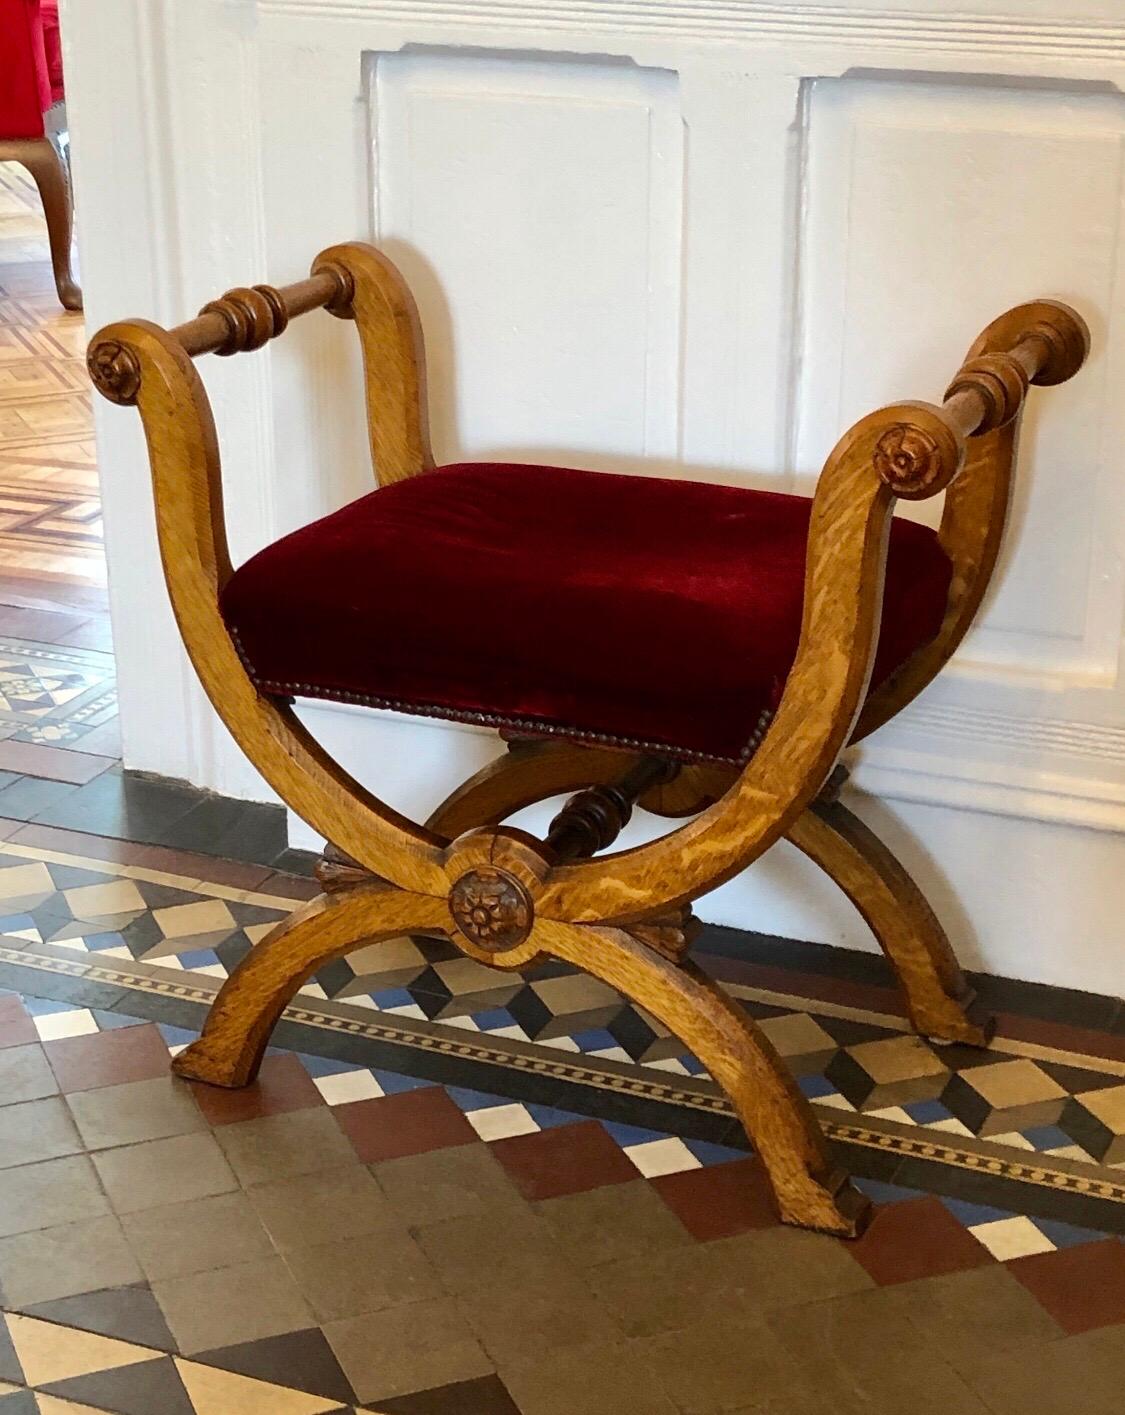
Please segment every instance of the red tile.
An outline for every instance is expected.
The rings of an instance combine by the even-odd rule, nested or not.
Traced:
[[[257,892],[268,895],[274,895],[297,901],[304,901],[312,899],[322,892],[317,879],[278,872],[271,874],[256,887]]]
[[[510,1137],[495,1142],[489,1147],[527,1199],[539,1200],[591,1190],[608,1184],[628,1182],[637,1179],[636,1168],[597,1120],[551,1128],[531,1134]]]
[[[139,863],[147,868],[230,887],[235,889],[258,890],[262,882],[272,873],[271,867],[161,846],[145,846]]]
[[[308,1073],[295,1056],[279,1054],[267,1056],[264,1060],[257,1079],[248,1086],[238,1089],[227,1089],[196,1082],[191,1083],[199,1107],[210,1124],[218,1126],[324,1105],[324,1100]]]
[[[695,1238],[703,1241],[779,1224],[779,1220],[761,1163],[753,1157],[657,1177],[650,1181],[652,1186]]]
[[[1002,1037],[1119,1061],[1125,1061],[1125,1036],[1032,1017],[1001,1012],[997,1014],[997,1034]]]
[[[30,1017],[17,996],[2,996],[0,1000],[0,1048],[4,1048],[38,1041],[38,1034]]]
[[[159,1077],[169,1072],[170,1060],[168,1049],[156,1025],[151,1023],[112,1029],[92,1034],[45,1042],[44,1048],[61,1090],[67,1093]]]
[[[867,1232],[858,1240],[848,1245],[848,1250],[878,1284],[886,1285],[962,1271],[995,1262],[992,1256],[936,1197],[924,1197],[878,1208]]]
[[[1125,1322],[1125,1243],[1115,1237],[1079,1245],[1053,1252],[1031,1255],[1010,1261],[1006,1266],[1013,1276],[1019,1279],[1066,1332],[1073,1335],[1096,1328]]]
[[[112,757],[91,754],[85,751],[8,739],[0,742],[0,770],[46,779],[75,784],[86,784],[115,764]]]
[[[433,1086],[374,1099],[360,1101],[335,1107],[333,1113],[363,1162],[370,1163],[455,1146],[478,1142],[478,1136],[443,1087]]]
[[[149,848],[136,843],[92,835],[60,827],[24,823],[13,838],[18,844],[40,848],[57,850],[103,861],[134,865],[140,864],[145,850]]]

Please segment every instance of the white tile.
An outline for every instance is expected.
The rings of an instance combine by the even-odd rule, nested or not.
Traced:
[[[57,1040],[63,1038],[96,1033],[99,1029],[96,1021],[89,1009],[76,1009],[71,1011],[34,1016],[33,1021],[41,1041]]]
[[[891,1106],[863,1112],[865,1116],[893,1121],[903,1124],[912,1126],[916,1124],[912,1117],[901,1107]]]
[[[77,937],[53,940],[54,946],[61,947],[74,951],[85,952],[89,951],[85,942],[82,938]],[[9,937],[17,937],[22,935],[9,935]]]
[[[169,1055],[172,1057],[178,1056],[182,1051],[186,1050],[190,1043],[180,1043],[178,1044],[172,1044],[168,1046]]]
[[[36,942],[43,942],[42,934],[39,929],[33,926],[28,928],[19,930],[8,931],[3,934],[4,937]],[[76,940],[73,942],[81,942],[81,940]]]
[[[193,974],[199,974],[217,977],[224,980],[229,976],[227,968],[220,962],[214,963],[194,968],[190,970]]]
[[[322,1000],[326,999],[326,994],[322,986],[318,983],[314,982],[310,982],[302,986],[298,991],[299,995],[310,996]]]
[[[441,1019],[442,1024],[459,1028],[463,1030],[479,1032],[481,1030],[478,1024],[471,1016],[466,1014],[466,1015],[444,1018]]]
[[[314,1083],[328,1105],[332,1106],[366,1099],[383,1097],[384,1092],[373,1074],[365,1069],[328,1075],[313,1078]]]
[[[1092,1161],[1090,1155],[1078,1145],[1068,1145],[1048,1150],[1043,1153],[1052,1157],[1076,1160],[1088,1164]],[[1123,1168],[1119,1163],[1108,1167],[1115,1168]]]
[[[643,1063],[649,1068],[663,1071],[680,1076],[686,1076],[690,1074],[686,1066],[677,1058],[666,1058],[666,1059],[650,1061]]]
[[[846,1097],[838,1092],[813,1098],[814,1106],[826,1106],[854,1113],[856,1108]]]
[[[964,1123],[953,1116],[925,1124],[924,1128],[965,1137],[974,1138],[973,1133]]]
[[[624,1151],[643,1176],[651,1178],[701,1167],[701,1162],[688,1148],[682,1139],[674,1136],[624,1147]]]
[[[513,1024],[501,1028],[489,1029],[482,1034],[489,1036],[504,1037],[517,1040],[530,1041],[529,1036],[522,1027],[517,1024]]]
[[[581,1049],[572,1037],[560,1036],[553,1038],[545,1038],[540,1040],[539,1044],[559,1050],[575,1053],[581,1053]]]
[[[391,1015],[411,1018],[425,1021],[429,1020],[421,1007],[416,1004],[412,1003],[392,1008],[385,1009],[385,1015]]]
[[[1055,1251],[1055,1246],[1036,1226],[1028,1217],[1015,1216],[1010,1218],[972,1226],[969,1231],[1001,1262],[1033,1254]]]
[[[1005,1134],[989,1135],[985,1137],[989,1142],[1011,1148],[1015,1148],[1035,1153],[1035,1145],[1019,1132],[1011,1132]]]
[[[467,1112],[466,1118],[482,1140],[492,1141],[517,1135],[535,1133],[541,1128],[522,1104],[514,1103]]]
[[[588,1055],[602,1059],[607,1059],[634,1065],[633,1059],[620,1045],[591,1051]]]

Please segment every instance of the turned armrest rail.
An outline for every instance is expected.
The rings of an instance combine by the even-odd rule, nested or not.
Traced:
[[[339,265],[328,265],[305,280],[280,288],[262,284],[229,290],[222,297],[205,305],[196,318],[172,329],[170,333],[192,358],[211,352],[224,356],[256,350],[285,331],[290,320],[318,308],[327,308],[334,313],[346,314],[354,293],[354,282],[349,272]]]

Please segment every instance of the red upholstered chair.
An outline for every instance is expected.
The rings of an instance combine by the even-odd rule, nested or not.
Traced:
[[[813,499],[729,487],[523,464],[433,465],[428,443],[420,326],[408,291],[391,263],[370,247],[352,243],[324,251],[300,285],[233,290],[172,332],[142,321],[110,325],[92,341],[88,365],[97,388],[115,403],[138,404],[148,439],[164,570],[183,638],[207,692],[237,740],[281,796],[330,842],[317,874],[325,891],[261,941],[221,989],[200,1039],[175,1060],[180,1074],[225,1087],[252,1081],[274,1024],[301,984],[320,966],[359,945],[407,933],[443,935],[474,960],[507,970],[547,955],[584,968],[642,1005],[696,1053],[744,1123],[787,1221],[848,1236],[862,1228],[867,1205],[835,1164],[813,1112],[762,1030],[686,956],[695,933],[690,904],[786,836],[840,884],[866,918],[896,971],[914,1027],[935,1038],[985,1046],[990,1036],[939,922],[902,866],[838,799],[840,752],[894,715],[931,681],[968,630],[997,560],[1013,471],[1019,415],[1029,383],[1054,384],[1075,374],[1087,353],[1086,327],[1067,307],[1041,300],[1007,312],[980,335],[941,404],[899,403],[861,419],[831,452]],[[217,438],[194,356],[256,349],[316,306],[356,322],[365,355],[370,442],[378,489],[232,568],[226,547]],[[406,820],[363,789],[310,738],[291,708],[293,697],[317,697],[497,726],[509,750],[451,794],[423,825]],[[659,816],[693,818],[656,842],[606,856],[636,802]],[[525,805],[575,791],[542,840],[501,823]],[[897,497],[920,498],[947,491],[939,532],[891,516]]]
[[[30,171],[39,189],[47,222],[55,281],[60,301],[66,309],[81,310],[82,298],[71,271],[72,212],[68,178],[57,153],[45,132],[44,113],[64,96],[57,0],[0,0],[0,160],[19,162]]]

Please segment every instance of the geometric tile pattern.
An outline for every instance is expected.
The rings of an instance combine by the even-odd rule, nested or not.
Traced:
[[[89,649],[72,648],[5,638],[0,639],[0,739],[48,745],[79,745],[82,737],[113,719],[117,710],[114,663],[111,654]]]
[[[727,983],[790,1064],[802,1089],[825,1117],[853,1118],[888,1133],[925,1135],[950,1144],[978,1140],[1014,1156],[1052,1162],[1061,1173],[1076,1164],[1125,1185],[1125,1064],[1039,1049],[1036,1054],[929,1045],[889,1017],[772,996],[760,989]],[[315,1012],[319,1001],[331,1011],[462,1037],[467,1046],[496,1042],[521,1054],[665,1078],[670,1088],[708,1080],[702,1065],[648,1015],[593,978],[555,962],[520,975],[488,969],[438,939],[403,939],[357,951],[325,967],[302,990],[300,1004]],[[126,963],[155,978],[221,980],[292,906],[293,900],[176,875],[25,846],[0,841],[0,934],[22,941],[30,952],[52,958]],[[331,1102],[375,1099],[377,1083],[371,1075],[353,1071],[319,1079]],[[80,1013],[35,1019],[43,1041],[94,1025]],[[517,1108],[510,1124],[528,1124]]]
[[[0,1066],[29,1089],[5,1092],[8,1146],[0,1177],[0,1412],[88,1410],[147,1415],[382,1412],[386,1415],[542,1415],[566,1409],[662,1411],[793,1409],[806,1376],[804,1354],[785,1354],[783,1338],[802,1313],[839,1305],[842,1322],[856,1302],[884,1292],[915,1343],[935,1341],[926,1365],[958,1410],[985,1412],[959,1368],[957,1339],[931,1331],[938,1308],[956,1322],[960,1305],[983,1307],[1070,1360],[1070,1342],[1125,1335],[1125,1241],[1113,1235],[909,1187],[859,1180],[878,1208],[868,1235],[852,1245],[784,1229],[775,1223],[756,1161],[740,1149],[411,1074],[273,1047],[254,1086],[233,1094],[171,1080],[167,1058],[193,1035],[180,1027],[52,999],[0,994]],[[845,1409],[855,1373],[817,1372],[818,1408]],[[731,1364],[731,1354],[780,1340],[765,1375]],[[557,1388],[584,1363],[591,1404],[559,1405]],[[50,1153],[20,1151],[54,1118]],[[704,1355],[701,1321],[724,1337],[713,1358]]]

